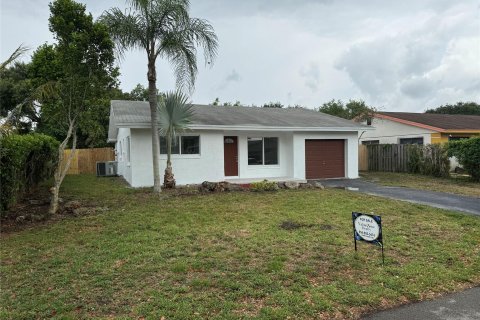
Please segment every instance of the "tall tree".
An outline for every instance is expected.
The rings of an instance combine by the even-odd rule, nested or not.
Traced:
[[[371,118],[376,111],[376,109],[367,105],[364,101],[360,100],[349,100],[349,102],[345,104],[340,100],[332,100],[325,103],[318,109],[318,111],[332,115],[347,119],[352,120],[362,121]]]
[[[145,51],[147,57],[149,92],[149,99],[151,118],[154,191],[161,192],[161,185],[159,167],[159,146],[156,79],[157,81],[156,62],[158,57],[166,59],[173,64],[178,88],[186,88],[193,90],[197,72],[196,46],[202,46],[205,57],[205,63],[211,65],[216,56],[218,43],[216,34],[208,21],[190,17],[189,12],[189,0],[129,0],[132,9],[124,13],[120,8],[112,8],[103,14],[101,20],[107,25],[121,55],[128,49],[137,49]]]
[[[135,88],[129,93],[130,95],[131,100],[138,101],[148,101],[149,97],[149,90],[142,85],[141,84],[137,84]]]
[[[118,70],[114,66],[114,45],[110,38],[106,27],[100,23],[94,22],[92,16],[86,13],[85,5],[77,3],[72,0],[56,0],[49,5],[50,9],[49,28],[57,42],[53,45],[44,45],[37,50],[32,58],[33,72],[37,84],[41,83],[48,84],[53,88],[53,94],[46,96],[40,100],[42,121],[54,124],[61,130],[65,130],[65,134],[58,151],[59,161],[54,176],[54,185],[52,189],[52,198],[49,213],[55,213],[58,208],[59,189],[68,170],[77,144],[79,126],[87,127],[87,123],[91,120],[92,110],[98,107],[105,92],[117,85]],[[72,150],[71,155],[62,166],[64,150],[70,143]]]
[[[171,161],[172,145],[176,140],[177,134],[185,131],[193,118],[193,113],[192,104],[188,102],[188,97],[184,94],[178,91],[176,92],[170,92],[165,95],[165,97],[160,96],[158,110],[160,118],[159,125],[159,134],[165,137],[167,149],[167,163],[164,175],[164,188],[174,188],[176,183],[174,178]]]
[[[282,108],[285,106],[280,102],[268,102],[270,103],[265,103],[263,106],[263,108]]]
[[[5,118],[5,122],[19,133],[28,133],[32,128],[34,123],[38,121],[38,117],[34,102],[30,98],[34,92],[34,88],[29,77],[29,64],[21,62],[16,62],[11,66],[0,71],[0,116]]]
[[[448,114],[452,114],[475,115],[480,115],[480,104],[473,102],[458,102],[455,104],[447,104],[433,109],[429,109],[425,111],[425,113]]]

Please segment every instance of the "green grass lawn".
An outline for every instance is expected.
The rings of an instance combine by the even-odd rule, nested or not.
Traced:
[[[341,190],[298,190],[263,193],[244,192],[203,195],[157,197],[146,191],[127,188],[117,179],[83,176],[67,176],[62,192],[64,197],[81,199],[85,203],[109,208],[107,212],[86,216],[72,217],[1,236],[1,290],[0,319],[38,318],[80,318],[217,319],[354,318],[363,313],[410,301],[430,298],[442,293],[480,284],[480,218],[414,204],[384,199]],[[382,214],[387,265],[381,266],[380,248],[361,243],[357,254],[353,248],[351,213],[355,211]],[[285,220],[307,225],[295,230],[285,230],[278,227]]]
[[[377,183],[388,186],[397,186],[428,190],[434,191],[451,193],[469,196],[478,197],[480,198],[480,183],[471,182],[468,177],[462,176],[453,176],[450,178],[440,178],[415,174],[384,172],[363,172],[359,175],[365,179],[374,181]]]

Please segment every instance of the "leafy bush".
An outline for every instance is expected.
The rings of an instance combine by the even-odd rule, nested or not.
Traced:
[[[408,172],[438,177],[448,177],[450,164],[447,149],[444,145],[438,144],[431,144],[427,145],[409,145],[408,148],[409,159],[407,164]]]
[[[39,183],[51,177],[58,159],[58,149],[59,143],[53,138],[47,135],[35,134],[21,135],[14,134],[0,137],[0,174],[1,188],[0,193],[1,197],[0,202],[0,208],[2,212],[17,201],[17,200],[25,192],[30,190]]]
[[[463,140],[448,142],[448,156],[455,156],[459,162],[464,168],[471,176],[474,181],[480,181],[480,137],[475,137],[477,138],[472,138]]]
[[[254,182],[250,184],[250,189],[253,191],[277,191],[279,188],[277,182],[265,180],[264,181],[258,182]]]

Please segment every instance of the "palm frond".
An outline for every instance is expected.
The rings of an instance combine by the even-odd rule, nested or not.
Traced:
[[[28,51],[30,49],[22,44],[13,52],[7,60],[3,61],[0,65],[0,71],[4,70],[7,66],[13,62]]]
[[[145,20],[145,17],[140,14],[130,11],[123,12],[118,8],[113,8],[103,13],[99,20],[107,26],[113,41],[116,45],[117,52],[122,58],[126,50],[133,49],[148,49],[148,39],[145,31],[147,28],[147,24]]]
[[[163,97],[159,97],[158,105],[159,121],[159,131],[160,135],[169,137],[175,142],[175,138],[178,134],[187,130],[189,125],[192,121],[194,115],[193,106],[188,100],[188,96],[179,91],[174,92],[169,92]]]
[[[161,43],[157,49],[157,53],[163,57],[171,61],[174,67],[174,72],[176,76],[177,88],[182,89],[187,88],[190,92],[193,90],[198,70],[196,55],[197,51],[196,46],[202,46],[204,52],[205,64],[213,64],[217,54],[218,46],[218,40],[211,25],[205,20],[193,18],[189,18],[187,22],[180,20],[173,30],[165,33]]]

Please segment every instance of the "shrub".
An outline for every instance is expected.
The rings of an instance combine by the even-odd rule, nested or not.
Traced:
[[[265,180],[264,181],[258,182],[254,182],[250,184],[250,189],[253,191],[277,191],[279,188],[277,182]]]
[[[463,167],[471,176],[474,181],[480,181],[480,137],[475,137],[477,138],[472,138],[463,140],[448,142],[448,156],[455,156]]]
[[[30,190],[39,183],[51,177],[58,159],[58,149],[59,143],[53,138],[49,136],[41,134],[35,134],[21,135],[13,134],[0,138],[0,176],[1,188],[0,193],[1,197],[0,202],[0,208],[2,212],[17,201],[25,192]]]
[[[447,147],[440,144],[430,144],[425,146],[419,145],[409,145],[408,148],[409,159],[407,164],[408,172],[438,177],[449,177],[449,172],[450,164],[448,156]]]

